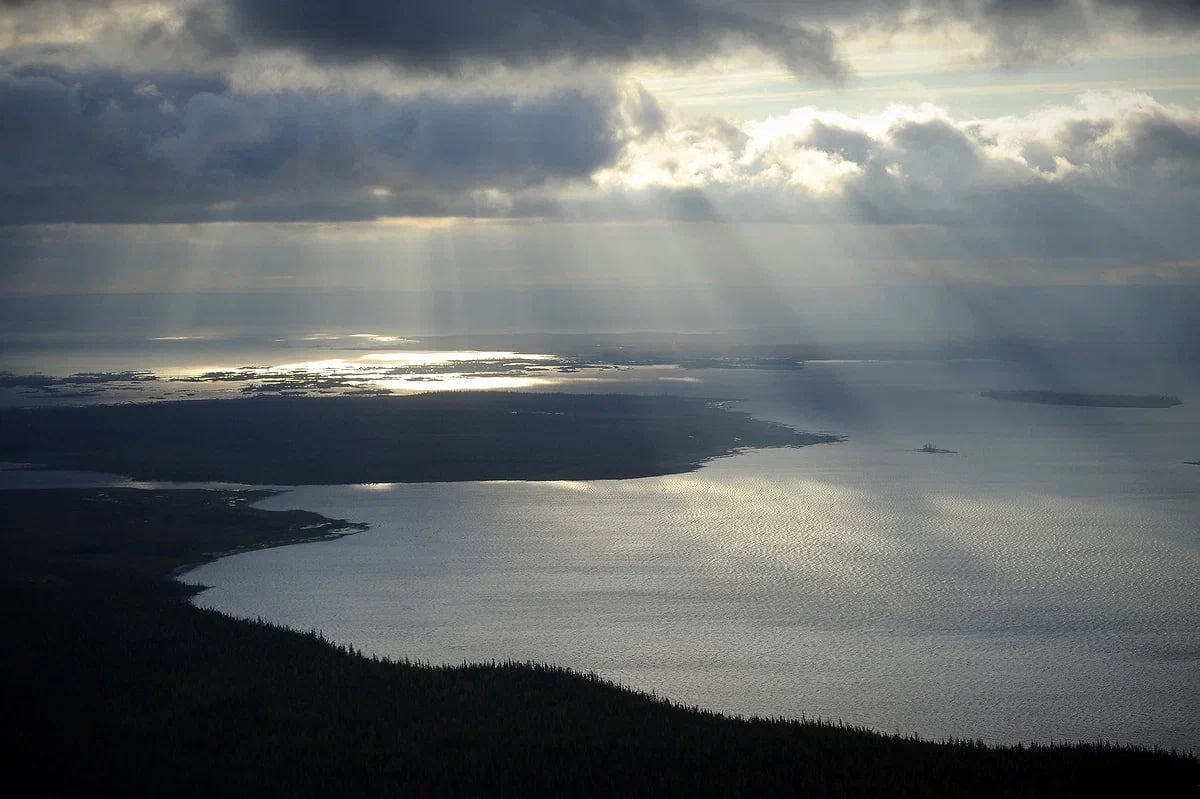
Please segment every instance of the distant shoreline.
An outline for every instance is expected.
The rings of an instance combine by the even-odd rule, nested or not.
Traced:
[[[648,396],[495,392],[462,392],[389,397],[278,397],[0,410],[0,459],[49,464],[55,467],[129,475],[135,479],[289,485],[498,480],[580,480],[641,478],[693,471],[712,459],[755,448],[796,447],[841,441],[839,436],[798,432],[783,424],[758,419],[707,400],[667,395]]]
[[[1141,395],[1070,393],[1038,390],[992,390],[981,392],[982,397],[996,400],[1040,404],[1086,407],[1127,408],[1168,408],[1183,404],[1179,397],[1168,395]]]

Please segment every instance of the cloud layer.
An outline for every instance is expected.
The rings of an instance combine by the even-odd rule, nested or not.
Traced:
[[[1074,104],[1044,109],[1025,116],[959,121],[935,106],[893,107],[880,114],[854,117],[810,108],[745,126],[719,120],[673,126],[660,135],[631,144],[617,166],[597,176],[611,194],[591,210],[631,216],[651,212],[682,218],[741,221],[860,223],[878,225],[935,225],[954,231],[968,251],[1067,257],[1186,257],[1196,253],[1200,243],[1190,219],[1200,216],[1200,111],[1162,104],[1142,94],[1086,94]]]
[[[400,214],[495,214],[498,193],[583,180],[613,161],[623,147],[628,125],[644,124],[639,100],[627,105],[611,87],[564,89],[546,95],[385,97],[373,94],[291,93],[260,95],[231,92],[219,78],[172,75],[129,78],[113,73],[71,73],[58,70],[25,70],[0,77],[0,110],[6,134],[0,142],[0,223],[235,220],[359,219]]]
[[[1019,65],[1065,57],[1121,31],[1186,38],[1200,26],[1200,4],[1125,0],[856,0],[811,2],[687,0],[486,0],[335,3],[310,0],[3,0],[0,14],[0,227],[62,223],[330,222],[398,217],[537,218],[847,225],[936,229],[948,258],[1097,259],[1135,264],[1193,263],[1200,246],[1200,111],[1133,92],[1088,94],[1018,115],[968,119],[935,105],[895,106],[856,116],[808,107],[756,121],[678,115],[629,78],[646,63],[678,67],[732,54],[774,60],[816,86],[850,79],[843,50],[856,36],[943,30],[966,31],[991,64]]]
[[[160,69],[169,58],[195,63],[226,64],[233,57],[271,51],[289,51],[325,64],[380,62],[411,72],[464,74],[496,67],[598,63],[607,65],[649,61],[687,64],[750,48],[801,74],[840,79],[847,74],[840,49],[860,32],[928,31],[953,25],[972,32],[984,42],[992,60],[1015,65],[1067,56],[1085,43],[1107,35],[1137,31],[1188,37],[1200,24],[1200,6],[1190,0],[854,0],[791,3],[778,0],[530,0],[364,0],[350,4],[328,0],[6,0],[0,7],[0,45],[25,49],[21,57],[45,57],[49,48],[72,59],[89,50],[110,62],[155,63]]]
[[[232,18],[250,40],[299,48],[320,57],[345,59],[380,58],[419,68],[448,69],[473,61],[519,64],[552,59],[623,61],[638,59],[696,60],[731,44],[753,44],[798,72],[840,73],[832,31],[855,27],[898,28],[964,22],[990,38],[998,52],[1014,57],[1033,57],[1039,49],[1060,50],[1064,42],[1085,40],[1114,25],[1131,25],[1156,31],[1200,24],[1200,7],[1188,0],[846,0],[839,2],[786,3],[775,0],[659,0],[650,3],[637,0],[461,0],[455,3],[433,0],[372,0],[356,3],[351,13],[343,4],[321,0],[231,0]]]
[[[0,76],[0,110],[6,134],[0,141],[0,224],[70,222],[338,221],[403,216],[544,217],[939,226],[956,236],[965,252],[996,256],[1162,259],[1193,257],[1200,247],[1194,219],[1200,217],[1200,111],[1163,104],[1140,94],[1096,94],[1023,116],[961,120],[934,106],[893,107],[879,114],[854,116],[808,108],[753,123],[672,117],[638,87],[606,84],[534,95],[402,95],[294,92],[257,95],[231,91],[221,78],[186,75],[139,76],[26,69]]]

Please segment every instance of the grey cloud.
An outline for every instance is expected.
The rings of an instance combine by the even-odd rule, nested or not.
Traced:
[[[983,159],[980,149],[967,133],[944,120],[936,119],[929,121],[906,121],[894,126],[890,133],[892,148],[885,156],[902,167],[907,175],[911,177],[933,179],[938,186],[961,181],[974,174],[981,166]]]
[[[786,148],[762,147],[755,156],[728,142],[723,166],[712,173],[731,176],[699,187],[660,185],[639,191],[621,190],[591,200],[584,213],[599,216],[740,222],[869,224],[883,226],[937,226],[958,246],[957,258],[1048,258],[1135,262],[1190,261],[1200,249],[1200,231],[1194,221],[1200,214],[1200,116],[1161,107],[1146,99],[1126,98],[1110,106],[1056,109],[1057,129],[1035,115],[1031,123],[1009,119],[961,124],[921,112],[899,117],[887,130],[875,133],[818,120],[778,134]],[[796,149],[817,150],[858,168],[835,179],[835,190],[806,191],[790,185],[795,172],[812,170],[812,161]],[[720,141],[713,135],[703,147],[715,147]]]
[[[1146,168],[1165,166],[1176,168],[1192,183],[1200,182],[1200,124],[1187,129],[1175,121],[1159,117],[1151,117],[1135,127],[1131,139],[1123,144],[1115,155],[1119,165]]]
[[[148,0],[4,0],[0,17],[25,34],[25,44],[7,55],[18,60],[45,54],[48,47],[58,48],[67,60],[93,48],[97,64],[120,62],[135,70],[139,63],[200,65],[229,68],[239,54],[255,55],[263,50],[295,51],[328,66],[379,62],[413,72],[460,76],[501,65],[513,68],[582,63],[620,64],[640,60],[692,63],[745,46],[757,47],[796,72],[841,79],[847,71],[838,54],[836,31],[863,29],[894,31],[913,25],[935,28],[954,22],[970,24],[990,42],[992,59],[1014,66],[1068,56],[1101,33],[1120,32],[1128,27],[1186,35],[1200,25],[1200,4],[1190,0],[850,0],[797,3],[778,0],[362,0],[351,4],[332,0],[159,0],[152,15],[134,13],[139,5],[151,8]],[[54,38],[66,24],[90,20],[81,30],[96,41],[64,44]]]
[[[1190,25],[1200,25],[1200,3],[1195,0],[1100,0],[1100,5],[1113,7],[1124,10],[1130,10],[1135,13],[1139,22],[1148,28],[1159,29],[1171,27],[1183,24]]]
[[[1194,116],[1187,118],[1169,115],[1160,107],[1147,107],[1129,113],[1121,120],[1102,116],[1067,120],[1049,136],[1028,142],[1021,153],[1030,165],[1044,172],[1060,172],[1059,158],[1070,169],[1082,170],[1066,177],[1074,181],[1089,180],[1128,185],[1157,182],[1161,191],[1200,181],[1200,120]]]
[[[637,0],[462,0],[452,3],[436,0],[370,0],[349,6],[329,0],[229,0],[236,28],[256,43],[300,49],[319,59],[336,61],[381,60],[420,70],[451,71],[469,63],[498,63],[517,67],[561,59],[621,62],[639,59],[697,61],[731,46],[750,44],[765,50],[795,72],[842,76],[831,28],[866,26],[893,31],[917,19],[932,28],[955,20],[970,23],[991,40],[995,56],[1010,64],[1064,55],[1102,30],[1123,24],[1129,17],[1142,28],[1156,31],[1193,28],[1200,23],[1200,5],[1192,0],[844,0],[840,2],[787,3],[776,0],[659,0],[650,3]]]
[[[0,222],[11,224],[62,221],[200,221],[214,219],[344,219],[415,213],[496,213],[479,191],[504,192],[587,178],[618,156],[625,142],[618,95],[609,88],[561,90],[544,96],[511,97],[422,95],[400,98],[371,95],[291,93],[252,96],[228,91],[218,79],[183,76],[142,76],[135,79],[109,73],[89,74],[28,70],[0,78],[0,113],[6,133],[0,140]]]
[[[239,45],[236,35],[228,27],[224,9],[202,6],[187,9],[183,30],[183,37],[198,49],[211,55],[222,57],[233,55],[238,51]]]
[[[1096,144],[1089,158],[1081,142],[1092,141],[1115,126],[1113,120],[1072,121],[1062,126],[1061,139],[1051,136],[1034,146],[1037,158],[1026,166],[986,154],[968,132],[940,119],[900,122],[875,147],[861,174],[845,182],[846,214],[864,221],[887,224],[937,224],[955,232],[968,252],[1013,256],[1155,258],[1187,256],[1199,242],[1191,226],[1179,224],[1179,209],[1199,210],[1200,199],[1176,177],[1143,169],[1147,159],[1161,158],[1166,151],[1194,165],[1197,157],[1185,154],[1194,145],[1173,122],[1161,118],[1133,123],[1117,140]],[[1039,175],[1058,156],[1081,159],[1090,167],[1049,182]],[[1102,153],[1116,152],[1107,164],[1098,163]]]
[[[347,60],[381,59],[419,70],[452,71],[470,62],[498,63],[516,67],[559,60],[623,62],[636,59],[701,60],[732,44],[752,44],[764,49],[795,70],[838,76],[842,69],[834,56],[832,36],[824,28],[771,15],[753,13],[753,4],[720,3],[692,0],[462,0],[450,4],[442,0],[368,0],[351,5],[320,0],[230,0],[236,27],[251,39],[268,44],[300,48],[320,59]]]
[[[867,161],[874,148],[874,142],[867,134],[827,124],[818,120],[813,123],[809,135],[798,146],[804,146],[836,155],[845,160],[861,164]]]
[[[970,23],[988,38],[993,59],[1009,66],[1019,67],[1027,64],[1068,58],[1087,42],[1105,33],[1124,33],[1131,29],[1157,33],[1168,32],[1185,35],[1200,24],[1200,5],[1192,0],[979,0],[936,0],[918,5],[930,10],[926,19],[934,26],[946,18],[955,17]]]

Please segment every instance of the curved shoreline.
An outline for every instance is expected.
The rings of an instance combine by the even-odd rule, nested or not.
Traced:
[[[180,565],[170,571],[168,578],[179,582],[178,578],[203,566],[225,557],[280,547],[337,540],[370,529],[369,524],[339,519],[332,519],[310,511],[302,511],[326,520],[314,525],[325,531],[315,535],[300,537],[283,538],[257,542],[222,551],[205,552],[200,558]],[[248,510],[261,511],[253,506],[263,500],[286,493],[286,490],[255,490],[244,493],[257,495],[248,504]],[[199,593],[212,587],[180,582]],[[310,529],[313,524],[300,529]],[[262,511],[270,514],[275,511]]]

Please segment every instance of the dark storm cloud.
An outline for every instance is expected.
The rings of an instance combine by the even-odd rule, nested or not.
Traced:
[[[54,49],[65,59],[85,56],[137,70],[139,63],[227,67],[241,55],[253,56],[265,50],[300,53],[325,66],[380,62],[415,73],[466,74],[498,65],[514,68],[585,63],[618,64],[649,60],[688,64],[748,47],[756,48],[797,73],[840,79],[847,73],[838,53],[838,31],[936,29],[963,22],[985,38],[993,60],[1015,66],[1069,56],[1099,35],[1136,29],[1187,35],[1200,25],[1200,3],[1190,0],[830,0],[791,3],[784,0],[361,0],[349,4],[338,0],[112,0],[2,0],[0,24],[18,35],[8,59],[37,58]]]
[[[1151,30],[1188,29],[1200,24],[1200,4],[1192,0],[915,0],[855,0],[791,3],[774,0],[656,0],[460,0],[454,3],[443,0],[371,0],[350,4],[328,0],[229,0],[232,23],[250,42],[300,49],[319,59],[338,61],[381,60],[420,70],[451,71],[468,63],[496,63],[519,66],[557,60],[624,62],[641,59],[698,61],[731,46],[754,44],[793,70],[840,77],[842,72],[830,26],[849,25],[895,30],[916,19],[931,27],[954,21],[969,22],[990,39],[997,55],[1008,62],[1037,58],[1041,51],[1060,52],[1094,36],[1109,21],[1097,18],[1113,11],[1132,15],[1134,23]]]
[[[175,221],[221,219],[367,218],[406,213],[480,212],[473,191],[505,191],[585,178],[617,157],[624,143],[617,95],[609,90],[561,90],[547,95],[522,97],[418,95],[395,99],[377,95],[290,93],[264,95],[231,93],[218,77],[144,76],[133,79],[113,73],[71,74],[58,69],[26,70],[0,77],[0,186],[0,222],[11,224],[62,221]]]
[[[841,70],[833,55],[832,38],[825,30],[782,18],[777,14],[754,14],[752,4],[706,2],[702,0],[466,0],[451,3],[444,0],[367,0],[351,4],[313,0],[230,0],[235,26],[252,40],[302,49],[319,58],[339,60],[382,59],[420,70],[447,71],[473,61],[519,66],[562,59],[620,62],[638,59],[700,60],[734,42],[759,46],[796,70],[838,75]]]

